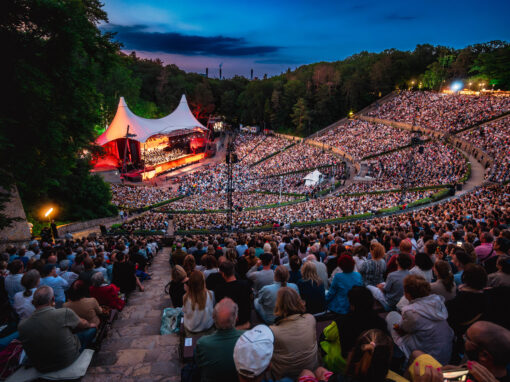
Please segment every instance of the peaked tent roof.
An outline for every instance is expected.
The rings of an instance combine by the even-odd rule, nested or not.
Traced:
[[[183,94],[181,98],[180,102],[176,109],[169,115],[161,119],[167,127],[160,132],[163,134],[171,134],[181,130],[186,130],[199,128],[200,129],[206,129],[195,117],[192,113],[188,105],[185,95]]]
[[[128,124],[129,126],[129,133],[137,135],[132,139],[144,143],[152,136],[159,134],[169,134],[184,130],[206,129],[200,122],[195,119],[188,106],[185,95],[183,95],[177,108],[168,116],[158,119],[150,119],[139,117],[132,112],[127,105],[123,97],[121,97],[115,117],[104,133],[99,136],[95,143],[102,146],[111,141],[121,138],[125,138]]]

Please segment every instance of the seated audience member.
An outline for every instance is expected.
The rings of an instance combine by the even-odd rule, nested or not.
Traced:
[[[217,259],[213,256],[215,255],[205,255],[201,262],[202,264],[205,268],[203,271],[205,279],[207,279],[211,274],[218,273],[218,266]]]
[[[378,284],[377,287],[369,286],[368,287],[375,299],[379,301],[387,311],[395,309],[396,305],[402,297],[404,293],[403,284],[404,279],[409,275],[409,269],[413,263],[410,255],[406,253],[401,253],[397,255],[397,271],[388,274],[387,278],[385,283]]]
[[[182,310],[184,315],[184,319],[183,323],[187,333],[194,333],[205,332],[213,328],[214,320],[213,322],[214,293],[206,289],[205,284],[205,280],[202,272],[198,271],[193,271],[190,276],[187,286],[187,291],[183,298],[183,306]]]
[[[69,271],[70,261],[66,259],[67,260],[62,260],[59,264],[60,268],[60,272],[59,276],[63,278],[68,284],[68,287],[65,289],[67,290],[72,283],[77,280],[79,276],[76,273]]]
[[[354,286],[348,293],[350,307],[350,311],[345,315],[339,317],[335,320],[338,331],[341,344],[341,351],[344,358],[346,358],[353,347],[358,337],[365,331],[371,329],[378,329],[386,332],[386,321],[378,315],[373,309],[374,301],[372,294],[366,287],[360,286]]]
[[[449,263],[443,260],[437,260],[433,267],[433,271],[437,279],[435,282],[431,283],[431,294],[442,295],[446,302],[454,298],[456,294],[456,286],[454,281],[454,277],[450,267]]]
[[[487,286],[492,287],[510,287],[510,256],[506,255],[500,255],[497,261],[496,268],[497,266],[497,272],[492,273],[488,275],[488,281]]]
[[[226,260],[221,263],[219,269],[220,273],[224,279],[225,283],[218,285],[214,291],[216,299],[221,301],[225,298],[230,298],[238,305],[238,312],[236,326],[239,329],[249,328],[251,312],[251,303],[253,300],[253,295],[248,280],[237,280],[234,270],[235,270],[235,265],[230,261]]]
[[[116,256],[116,261],[113,267],[112,276],[112,283],[119,287],[121,293],[129,293],[135,290],[137,285],[139,287],[140,291],[144,292],[144,287],[136,276],[136,269],[134,264],[130,261],[126,255],[122,253],[118,253]]]
[[[17,314],[20,320],[27,318],[34,312],[35,308],[32,302],[33,296],[39,284],[40,280],[40,275],[38,271],[34,270],[30,270],[23,275],[21,282],[26,291],[16,293],[14,297],[14,302],[13,307]]]
[[[258,293],[264,286],[269,285],[273,283],[274,276],[274,272],[271,267],[272,261],[272,255],[268,253],[264,253],[260,256],[260,260],[250,269],[246,275],[248,279],[252,280],[255,293]],[[257,269],[259,265],[262,265],[262,270],[258,271]]]
[[[336,373],[330,376],[327,380],[329,382],[385,382],[390,381],[401,382],[406,380],[394,372],[390,370],[390,364],[393,354],[393,342],[390,336],[384,332],[378,329],[372,329],[362,333],[358,338],[348,356],[346,368],[344,374]],[[307,370],[300,375],[310,375],[311,371]]]
[[[323,312],[326,310],[325,290],[324,284],[317,274],[316,265],[311,261],[306,261],[303,265],[301,270],[302,272],[302,279],[297,282],[300,296],[305,302],[306,306],[306,312],[313,314]]]
[[[383,282],[384,282],[384,275],[386,270],[385,251],[384,246],[379,243],[372,243],[371,246],[371,259],[366,260],[359,268],[359,273],[363,276],[364,285],[366,286],[370,285],[375,286]]]
[[[9,302],[11,305],[11,307],[14,302],[14,298],[15,294],[24,290],[21,280],[23,276],[24,267],[22,261],[18,259],[14,259],[8,266],[9,274],[5,277],[4,282],[4,286],[7,293]]]
[[[96,331],[95,325],[80,318],[71,310],[66,308],[54,309],[55,301],[52,288],[46,285],[40,287],[36,290],[32,301],[36,309],[32,315],[19,324],[19,338],[30,361],[39,372],[48,372],[62,369],[73,363],[79,356],[81,349],[85,348],[94,338]],[[73,335],[76,330],[80,331]]]
[[[173,266],[177,265],[182,266],[185,258],[187,254],[182,248],[182,243],[178,242],[177,244],[176,242],[176,248],[171,254],[171,262],[172,266]]]
[[[96,299],[92,297],[86,297],[89,293],[89,288],[84,280],[77,280],[70,286],[68,293],[69,300],[63,306],[72,310],[81,318],[98,327],[101,321],[99,317],[103,312]]]
[[[55,303],[57,307],[61,307],[66,300],[65,291],[68,287],[67,283],[64,279],[57,275],[56,270],[56,266],[53,264],[45,264],[42,271],[42,278],[39,285],[45,285],[50,286],[53,290],[55,299]]]
[[[125,301],[119,297],[120,290],[117,286],[113,284],[109,284],[105,283],[104,277],[101,272],[97,272],[92,276],[91,281],[92,285],[89,289],[90,296],[96,299],[99,304],[121,311],[125,305]]]
[[[480,238],[481,244],[475,248],[475,253],[477,257],[477,262],[484,267],[487,273],[491,273],[496,271],[496,265],[497,255],[493,245],[494,239],[491,233],[487,232],[483,232]]]
[[[462,335],[470,325],[481,318],[485,309],[485,300],[483,290],[487,284],[487,275],[485,270],[481,265],[471,264],[467,264],[461,277],[463,284],[459,285],[459,290],[456,297],[446,303],[448,311],[448,322],[458,336]]]
[[[457,286],[462,285],[462,275],[465,267],[469,264],[473,263],[473,259],[462,249],[456,249],[452,255],[452,261],[453,265],[457,268],[457,273],[454,274],[454,279]]]
[[[398,255],[402,253],[407,254],[411,258],[412,264],[409,268],[410,269],[413,265],[414,267],[414,256],[411,255],[412,247],[412,243],[408,240],[402,240],[399,245],[399,249],[397,253],[393,254],[389,259],[387,263],[386,275],[387,275],[395,271],[397,271],[397,266],[396,262],[398,258]],[[387,254],[387,255],[391,254],[391,250]]]
[[[387,317],[388,329],[391,333],[395,344],[400,348],[408,359],[414,350],[420,350],[430,355],[442,364],[446,364],[450,359],[454,334],[447,321],[448,312],[444,304],[444,297],[430,293],[430,284],[423,277],[416,275],[409,275],[404,280],[404,295],[410,303],[402,308],[402,314],[395,312],[390,312]]]
[[[85,282],[88,288],[91,284],[90,280],[91,280],[92,275],[97,272],[94,268],[94,261],[92,258],[88,257],[83,261],[84,269],[79,275],[79,280],[81,280]]]
[[[173,265],[171,273],[171,280],[168,285],[168,289],[167,291],[170,296],[172,303],[172,305],[174,308],[183,306],[183,297],[186,292],[185,290],[185,286],[189,279],[184,269],[179,265]]]
[[[415,266],[409,270],[410,274],[413,274],[421,276],[428,282],[430,283],[432,280],[433,273],[432,269],[434,264],[429,256],[422,252],[418,252],[415,257]]]
[[[289,273],[288,269],[285,266],[279,265],[274,272],[274,281],[272,284],[264,286],[259,292],[258,296],[254,301],[254,307],[261,318],[266,324],[272,324],[275,319],[274,312],[278,290],[283,287],[288,287],[292,288],[299,293],[298,287],[294,284],[288,283]]]
[[[215,307],[213,313],[213,317],[216,330],[213,334],[204,336],[199,339],[196,346],[195,355],[195,360],[201,376],[201,381],[216,381],[235,382],[238,380],[233,357],[234,346],[243,332],[235,328],[237,320],[237,304],[229,298],[223,298]]]
[[[296,284],[297,284],[298,281],[302,279],[301,269],[302,263],[302,261],[299,256],[295,255],[289,259],[289,265],[290,269],[289,274],[289,282]]]
[[[238,375],[239,382],[258,382],[267,381],[264,377],[266,373],[270,372],[274,346],[274,336],[272,331],[266,325],[259,325],[243,333],[236,342],[233,355],[235,365]],[[284,378],[274,382],[292,382],[291,378]]]
[[[319,278],[324,286],[325,290],[329,285],[329,283],[327,266],[323,263],[318,260],[320,257],[318,253],[318,247],[319,246],[315,245],[311,247],[311,252],[314,253],[306,257],[306,261],[308,262],[312,262],[316,267],[316,271]]]
[[[305,304],[296,291],[288,287],[282,287],[278,292],[277,299],[274,311],[275,318],[275,324],[271,326],[274,336],[274,352],[273,352],[271,373],[276,379],[285,377],[296,378],[301,370],[306,369],[314,369],[318,367],[318,351],[316,335],[316,322],[314,317],[310,314],[305,313]]]
[[[467,366],[470,371],[470,375],[477,381],[490,382],[495,381],[506,382],[510,380],[510,375],[508,369],[510,362],[510,331],[500,326],[490,322],[484,321],[478,321],[469,327],[464,337],[465,341],[465,354],[468,360]]]
[[[363,281],[361,276],[358,272],[354,272],[355,263],[351,256],[344,254],[339,257],[338,264],[342,272],[336,273],[329,289],[326,294],[326,301],[328,309],[338,314],[346,314],[349,310],[349,304],[347,295],[350,289],[354,286],[363,286]]]
[[[193,255],[188,255],[184,258],[183,267],[189,277],[196,267],[196,261]]]

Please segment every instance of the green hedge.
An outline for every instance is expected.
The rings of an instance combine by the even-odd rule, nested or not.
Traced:
[[[361,161],[366,160],[372,159],[374,158],[385,155],[395,152],[401,151],[405,149],[409,148],[413,145],[412,144],[409,144],[402,146],[389,150],[379,153],[370,155],[368,156],[362,157]],[[422,141],[425,143],[431,141],[431,139],[427,139]]]
[[[472,171],[471,167],[471,163],[469,162],[467,162],[467,167],[466,172],[462,178],[460,180],[459,178],[459,183],[465,183],[470,179],[471,175],[471,171]]]
[[[309,172],[315,170],[336,166],[339,164],[327,164],[329,165],[324,165],[316,167],[301,169],[302,170],[297,170],[285,173],[275,174],[266,176],[269,178],[284,176],[292,175],[300,173]]]

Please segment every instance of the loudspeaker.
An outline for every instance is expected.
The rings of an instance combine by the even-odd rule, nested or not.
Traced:
[[[424,147],[422,146],[420,146],[418,152],[419,150],[419,154],[423,154],[424,152]]]
[[[463,186],[461,185],[463,184],[457,184],[456,186],[456,190],[459,191],[461,191]]]

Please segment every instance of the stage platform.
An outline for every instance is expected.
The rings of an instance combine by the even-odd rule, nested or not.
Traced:
[[[192,154],[178,158],[174,160],[153,166],[151,166],[151,169],[147,169],[141,173],[142,177],[142,180],[149,180],[153,178],[159,174],[165,172],[174,168],[179,167],[191,163],[198,162],[206,157],[206,153],[199,153],[197,154]]]

